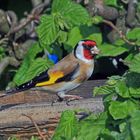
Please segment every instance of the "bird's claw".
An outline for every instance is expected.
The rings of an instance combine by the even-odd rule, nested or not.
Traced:
[[[66,105],[70,106],[70,104],[69,104],[71,101],[78,100],[82,99],[84,97],[73,95],[68,95],[66,98]]]
[[[54,100],[55,101],[52,101],[51,105],[53,106],[54,103],[65,101],[67,106],[70,106],[70,104],[69,104],[71,101],[78,100],[82,99],[84,97],[73,95],[65,95],[63,98],[58,96],[58,99]]]
[[[64,99],[60,97],[57,98],[59,99],[54,100],[51,102],[51,106],[53,106],[53,104],[58,102],[62,102]]]

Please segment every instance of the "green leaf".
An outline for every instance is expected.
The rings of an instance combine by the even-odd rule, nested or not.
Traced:
[[[83,38],[81,33],[79,27],[76,27],[72,28],[73,29],[69,32],[68,37],[68,42],[67,40],[66,45],[70,46],[74,48],[75,46],[78,42],[80,40]]]
[[[14,75],[14,79],[13,80],[15,84],[16,82],[16,85],[19,85],[23,83],[24,79],[24,77],[29,68],[31,64],[34,60],[35,56],[40,52],[42,51],[42,47],[41,49],[38,43],[36,43],[32,45],[29,49],[22,63],[22,64],[18,70],[15,76]]]
[[[128,61],[128,63],[131,62],[132,59],[134,59],[134,54],[133,53],[129,53],[129,54],[124,60],[124,64],[128,65],[127,64]],[[126,62],[126,63],[125,64],[125,62]]]
[[[128,49],[126,49],[126,48],[113,45],[105,43],[101,45],[100,44],[99,48],[101,51],[100,57],[101,56],[116,56],[128,51]]]
[[[102,36],[99,28],[95,26],[83,26],[85,25],[79,27],[75,27],[69,32],[68,36],[68,40],[65,44],[65,47],[70,48],[68,47],[73,47],[74,49],[75,45],[76,44],[77,44],[79,40],[84,39],[89,39],[93,40],[97,42],[97,45],[100,45],[102,42]]]
[[[126,76],[126,84],[128,85],[130,94],[131,96],[136,98],[140,98],[140,74],[136,73],[128,73]]]
[[[56,129],[55,133],[52,139],[53,140],[72,140],[72,139],[77,133],[78,126],[78,122],[76,118],[75,113],[72,111],[64,111],[61,116],[61,118],[57,128]]]
[[[94,16],[92,19],[93,24],[97,24],[102,23],[103,19],[101,16]]]
[[[136,45],[139,46],[140,46],[140,38],[136,41]]]
[[[140,39],[140,28],[136,27],[138,28],[135,28],[129,31],[126,36],[127,36],[128,39],[135,40]]]
[[[41,22],[39,26],[38,26],[36,30],[39,38],[41,40],[39,41],[46,45],[49,45],[55,41],[57,37],[59,29],[57,23],[55,23],[55,19],[53,15],[42,15],[41,17],[41,21],[39,22]]]
[[[103,130],[104,132],[106,122],[107,116],[106,112],[102,113],[99,116],[95,117],[89,117],[82,121],[81,122],[79,128],[81,129],[78,131],[78,135],[76,139],[77,140],[96,140],[98,137],[99,139],[99,137],[102,132]]]
[[[118,46],[122,46],[125,45],[125,41],[121,40],[123,39],[119,39],[115,41],[114,45]]]
[[[110,130],[106,128],[102,133],[100,137],[100,140],[115,140],[115,139],[114,135],[113,137]]]
[[[117,1],[118,0],[106,0],[104,1],[105,5],[107,5],[117,7],[118,6]]]
[[[129,87],[138,88],[140,87],[140,74],[138,73],[130,73],[126,74],[126,83]]]
[[[140,140],[140,130],[139,132],[140,128],[140,122],[139,124],[140,120],[140,111],[137,111],[132,114],[131,115],[130,124],[131,122],[131,128],[134,140],[135,139],[136,140]]]
[[[48,60],[48,58],[45,59],[41,58],[37,58],[37,60],[36,58],[30,66],[28,70],[25,75],[24,77],[23,75],[24,79],[23,82],[26,82],[32,79],[36,76],[40,74],[42,72],[46,70],[54,64],[52,62]]]
[[[59,43],[62,43],[67,41],[68,33],[64,31],[61,31],[60,29],[59,34]]]
[[[31,140],[39,140],[38,137],[33,136],[32,135]]]
[[[116,85],[115,89],[118,94],[122,97],[126,98],[131,97],[129,91],[129,90],[124,80],[119,80]]]
[[[99,87],[95,87],[93,91],[93,94],[94,96],[102,94],[104,95],[105,94],[114,94],[112,95],[116,94],[116,92],[115,88],[118,81],[118,80],[123,79],[119,76],[113,76],[109,77],[109,80],[107,81],[105,85]]]
[[[93,94],[94,96],[99,95],[109,94],[113,94],[114,92],[114,86],[105,85],[100,87],[95,87],[93,91]]]
[[[111,131],[111,136],[115,137],[114,138],[114,140],[133,140],[131,139],[130,138],[128,135],[127,133],[127,135],[120,133],[116,131]],[[129,135],[130,135],[130,134],[129,133]]]
[[[129,100],[127,100],[123,102],[117,101],[112,101],[109,107],[109,111],[112,116],[115,120],[120,119],[124,119],[125,118],[136,110],[137,105],[131,101]]]
[[[102,40],[102,36],[100,28],[96,26],[80,26],[80,32],[82,33],[83,39],[90,39],[96,41],[96,42],[99,48],[100,44],[101,46]]]
[[[52,13],[59,16],[60,14],[62,18],[62,19],[68,23],[70,23],[72,25],[79,25],[87,23],[89,20],[89,15],[86,9],[79,4],[76,3],[70,0],[53,0],[52,9]]]
[[[20,139],[15,136],[11,136],[13,137],[10,137],[7,139],[12,140],[18,140]]]
[[[140,73],[140,54],[136,54],[132,60],[130,61],[126,61],[126,63],[128,66],[130,71],[133,72]]]

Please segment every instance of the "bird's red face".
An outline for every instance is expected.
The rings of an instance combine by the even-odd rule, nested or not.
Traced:
[[[99,48],[98,50],[97,45],[95,41],[89,40],[85,40],[85,42],[84,40],[82,44],[83,48],[83,54],[85,58],[89,60],[94,58],[95,55],[99,54]]]

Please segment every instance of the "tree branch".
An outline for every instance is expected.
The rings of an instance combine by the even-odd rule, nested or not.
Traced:
[[[7,32],[6,37],[10,36],[10,35],[15,33],[22,29],[23,28],[32,21],[34,20],[38,20],[40,15],[45,7],[49,5],[50,1],[51,0],[47,0],[49,1],[42,3],[34,8],[33,8],[31,12],[24,21],[17,26],[12,29],[10,29],[8,33]]]
[[[119,34],[120,38],[128,44],[133,46],[137,44],[136,43],[128,40],[125,35],[124,35],[122,31],[121,31],[110,21],[104,19],[103,22],[104,23],[110,26],[111,27]]]
[[[37,130],[37,131],[39,135],[42,139],[43,140],[47,140],[48,138],[47,139],[45,138],[37,124],[31,116],[24,114],[21,115],[25,116],[31,120]]]
[[[20,63],[19,61],[18,61],[13,57],[7,57],[3,58],[0,62],[0,76],[9,64],[10,65],[17,67]]]

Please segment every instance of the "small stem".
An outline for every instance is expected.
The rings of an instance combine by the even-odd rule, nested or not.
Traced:
[[[38,18],[46,6],[48,6],[50,2],[50,0],[46,1],[45,2],[38,5],[32,9],[32,10],[25,20],[21,23],[12,29],[10,29],[8,33],[7,32],[6,37],[8,37],[12,34],[16,33],[17,32],[23,28],[32,21],[36,19],[38,19]]]
[[[122,31],[121,31],[110,21],[104,19],[103,22],[104,23],[108,25],[114,29],[119,35],[121,39],[130,45],[134,46],[135,44],[136,46],[136,43],[128,40],[125,35],[124,35]]]
[[[42,139],[42,140],[46,140],[46,138],[45,138],[37,124],[31,116],[24,114],[21,115],[25,116],[31,120],[37,130],[37,131],[39,135]]]
[[[2,74],[5,69],[6,69],[8,65],[11,65],[16,67],[19,66],[20,62],[13,57],[7,57],[3,58],[0,62],[0,76]]]

